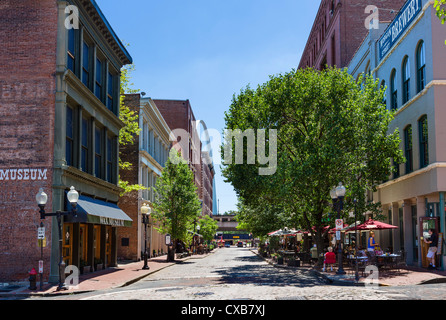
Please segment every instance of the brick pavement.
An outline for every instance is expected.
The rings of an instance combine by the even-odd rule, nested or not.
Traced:
[[[408,266],[403,269],[382,271],[379,273],[378,282],[380,286],[392,286],[415,285],[426,283],[446,283],[446,271],[434,270],[429,270],[424,268]],[[337,267],[333,268],[334,271],[323,272],[320,268],[316,268],[307,266],[300,267],[305,268],[316,272],[336,283],[337,282],[347,284],[355,282],[355,270],[351,268],[345,267],[344,270],[347,274],[343,275],[336,275]],[[366,279],[367,278],[362,276],[362,272],[359,272],[360,278],[359,283],[364,284]],[[278,265],[270,259],[264,258],[267,262],[276,266]],[[283,265],[277,267],[290,268],[293,268]],[[253,252],[257,254],[257,250],[252,250]]]
[[[148,260],[148,265],[150,269],[146,270],[142,269],[144,263],[143,261],[118,264],[118,267],[111,268],[86,274],[80,275],[79,280],[79,285],[75,288],[72,287],[68,290],[57,292],[57,284],[44,284],[42,291],[38,290],[28,290],[29,284],[23,284],[16,289],[9,292],[0,292],[0,298],[24,297],[37,296],[52,296],[72,294],[76,294],[122,287],[128,285],[156,272],[165,268],[189,259],[204,258],[208,255],[195,255],[176,260],[175,262],[167,262],[165,256],[154,258]],[[39,282],[37,282],[37,287],[39,290]]]

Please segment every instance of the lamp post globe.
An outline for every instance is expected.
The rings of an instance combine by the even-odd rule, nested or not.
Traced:
[[[36,199],[38,206],[45,206],[47,202],[48,198],[47,194],[43,191],[43,188],[40,188],[38,193],[36,195]]]
[[[342,198],[344,197],[346,192],[346,188],[343,186],[341,182],[340,182],[337,188],[336,189],[336,195],[338,198]]]
[[[79,199],[79,193],[76,191],[74,186],[73,185],[70,189],[70,190],[67,195],[68,200],[74,208],[75,205],[76,206]]]
[[[337,199],[336,188],[336,187],[330,190],[330,197],[333,199],[331,200],[335,200]]]
[[[147,226],[149,218],[149,216],[151,212],[151,208],[145,202],[141,207],[141,213],[143,217],[143,221],[145,233],[145,241],[144,260],[144,265],[142,269],[145,270],[146,270],[150,269],[148,265],[147,237]]]

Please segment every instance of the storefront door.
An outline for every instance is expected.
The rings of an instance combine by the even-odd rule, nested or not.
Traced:
[[[429,239],[430,237],[429,232],[428,234],[429,229],[435,229],[437,234],[439,233],[439,218],[437,217],[422,217],[421,216],[419,225],[420,229],[420,241],[419,241],[421,248],[421,252],[422,266],[426,268],[429,266],[429,262],[427,258],[427,254],[429,249],[429,244],[424,243],[424,239]]]
[[[80,245],[80,249],[79,247],[80,252],[81,266],[83,263],[86,264],[88,260],[88,226],[85,224],[80,224],[80,237],[79,241]]]
[[[67,223],[63,225],[63,234],[62,232],[63,240],[63,245],[62,249],[63,261],[65,262],[66,266],[72,265],[72,261],[73,241],[73,224],[71,223]]]
[[[93,244],[94,250],[94,256],[95,260],[99,260],[101,257],[100,251],[101,247],[101,226],[99,225],[94,225],[94,246]]]
[[[105,260],[106,266],[110,266],[111,264],[111,257],[112,239],[112,227],[110,226],[106,226],[105,230],[106,234],[105,236],[106,242],[106,250],[105,254],[106,254]]]

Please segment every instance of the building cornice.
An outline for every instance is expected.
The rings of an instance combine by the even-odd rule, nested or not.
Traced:
[[[382,189],[393,185],[410,179],[417,176],[424,174],[436,169],[442,168],[446,168],[446,162],[437,162],[432,164],[431,164],[424,168],[415,171],[392,180],[384,183],[377,186],[377,189]]]

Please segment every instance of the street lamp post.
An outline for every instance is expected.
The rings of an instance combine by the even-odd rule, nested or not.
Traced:
[[[200,236],[198,235],[200,231],[201,228],[200,225],[197,225],[197,234],[196,238],[197,236],[196,250],[197,254],[199,254],[199,250],[198,250],[200,242]]]
[[[141,212],[142,214],[145,233],[145,242],[144,261],[144,265],[142,269],[145,270],[146,270],[150,269],[148,265],[148,260],[147,241],[147,225],[149,222],[149,217],[151,212],[151,208],[146,204],[142,204],[144,205],[141,208]]]
[[[358,259],[358,239],[357,220],[357,212],[356,208],[357,200],[355,197],[354,202],[354,206],[355,224],[355,265],[355,281],[358,282],[359,282]]]
[[[332,199],[333,203],[333,206],[336,208],[337,212],[337,219],[341,219],[341,210],[343,210],[343,201],[346,191],[345,187],[340,182],[338,186],[338,187],[334,188],[330,191],[330,195]],[[338,261],[339,265],[337,273],[338,275],[342,275],[346,273],[345,272],[343,268],[343,258],[342,251],[341,242],[342,241],[338,240]]]
[[[39,211],[41,220],[44,220],[46,217],[55,216],[57,219],[59,234],[59,282],[58,286],[57,291],[67,290],[65,282],[65,269],[66,265],[63,259],[63,248],[62,225],[62,216],[71,215],[77,217],[77,213],[76,208],[79,197],[78,193],[72,185],[67,195],[68,200],[71,205],[71,211],[58,211],[54,213],[46,213],[44,209],[47,202],[48,198],[47,194],[43,190],[43,188],[40,188],[36,196],[36,200],[38,205],[40,209]]]

